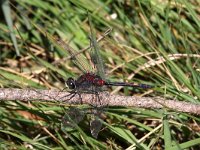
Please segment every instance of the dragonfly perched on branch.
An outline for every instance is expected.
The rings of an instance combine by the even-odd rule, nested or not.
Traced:
[[[69,77],[66,81],[66,85],[71,89],[71,93],[72,94],[68,95],[70,100],[74,95],[78,94],[80,99],[80,104],[82,101],[81,93],[94,94],[92,102],[94,104],[89,112],[91,114],[93,114],[91,118],[92,118],[90,122],[90,127],[91,133],[93,137],[97,138],[98,134],[101,129],[102,125],[100,118],[100,116],[103,112],[103,109],[108,105],[109,101],[107,100],[103,100],[100,96],[100,92],[106,92],[106,88],[110,86],[126,86],[136,88],[152,88],[152,86],[144,84],[140,84],[125,82],[111,82],[106,79],[105,75],[104,66],[100,53],[100,49],[97,42],[95,32],[93,29],[91,20],[89,15],[90,33],[91,47],[90,55],[91,59],[91,66],[88,62],[85,56],[81,53],[75,50],[69,45],[61,39],[56,38],[46,33],[38,27],[34,25],[37,29],[49,39],[58,47],[66,51],[70,54],[71,59],[76,66],[82,71],[82,75],[81,75],[76,79]],[[74,123],[77,124],[82,120],[87,112],[74,107],[70,107],[69,111],[67,111],[62,120],[64,126],[74,127]],[[109,28],[104,34],[104,36],[108,35],[111,31]]]
[[[71,89],[72,96],[76,94],[78,94],[80,98],[80,101],[82,101],[81,93],[87,93],[94,94],[94,98],[93,101],[95,101],[95,105],[92,110],[91,113],[95,115],[91,118],[93,118],[90,122],[90,127],[91,133],[93,137],[97,138],[97,137],[102,125],[100,118],[100,116],[103,111],[103,108],[110,102],[101,99],[99,95],[100,92],[105,92],[107,86],[127,86],[132,87],[147,88],[151,88],[151,86],[149,85],[143,84],[139,84],[123,82],[110,82],[106,80],[105,75],[104,65],[101,57],[99,47],[96,38],[95,33],[93,29],[90,17],[89,18],[89,22],[91,35],[90,36],[92,50],[90,53],[91,60],[92,62],[93,70],[89,70],[89,69],[88,65],[86,65],[84,60],[79,56],[74,54],[77,52],[75,51],[61,39],[57,40],[58,44],[64,49],[67,50],[72,57],[74,63],[82,70],[83,74],[76,79],[76,80],[72,78],[68,78],[66,82],[67,86]],[[84,116],[84,112],[79,110],[79,109],[73,107],[72,106],[63,118],[63,121],[64,125],[73,127],[73,123],[78,123],[82,120]],[[106,34],[111,31],[112,30],[107,30]]]

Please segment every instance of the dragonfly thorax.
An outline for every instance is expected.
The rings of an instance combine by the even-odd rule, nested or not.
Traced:
[[[91,73],[88,73],[84,74],[78,77],[78,79],[76,80],[72,78],[71,77],[67,79],[66,84],[69,88],[70,89],[76,89],[74,90],[80,89],[78,90],[83,89],[90,89],[92,87],[100,87],[104,86],[106,82],[99,76],[95,74]]]
[[[87,73],[83,75],[79,78],[80,81],[80,79],[85,81],[89,83],[94,86],[100,86],[100,87],[104,85],[105,85],[105,81],[98,75],[91,73]]]

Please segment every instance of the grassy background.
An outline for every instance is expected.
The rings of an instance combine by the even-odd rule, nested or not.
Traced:
[[[1,87],[14,88],[27,88],[62,89],[65,87],[64,82],[68,77],[72,76],[76,77],[81,74],[80,70],[76,68],[70,60],[62,61],[68,56],[67,52],[53,46],[54,43],[38,30],[35,26],[40,27],[44,33],[60,37],[71,45],[74,49],[79,50],[91,44],[88,38],[90,32],[87,17],[87,9],[92,15],[92,21],[98,37],[104,33],[108,28],[113,28],[112,33],[99,43],[106,68],[107,76],[109,80],[116,81],[129,81],[149,84],[157,87],[152,90],[143,90],[128,88],[121,89],[116,87],[109,90],[116,94],[150,96],[160,96],[173,99],[194,103],[199,103],[200,95],[200,61],[199,57],[200,43],[200,23],[199,19],[200,15],[200,5],[199,1],[160,1],[156,0],[148,1],[120,1],[104,0],[92,1],[88,0],[66,1],[62,0],[50,1],[34,0],[36,1],[15,0],[17,1],[1,1],[0,44],[0,81]],[[23,149],[28,148],[43,149],[120,149],[137,147],[137,149],[181,149],[185,148],[194,149],[199,149],[200,139],[200,119],[196,116],[188,114],[168,111],[167,109],[157,110],[149,110],[133,108],[116,107],[108,108],[106,114],[104,121],[104,127],[99,135],[98,140],[92,138],[89,129],[88,119],[86,118],[77,129],[66,132],[65,128],[61,128],[61,120],[68,106],[57,104],[36,102],[32,103],[23,103],[18,101],[16,102],[1,102],[0,109],[0,149],[7,149],[8,145],[11,149]],[[167,60],[157,65],[152,65],[145,69],[142,69],[145,63],[152,60],[155,60],[162,57]],[[60,63],[53,64],[56,60]],[[89,54],[85,51],[85,55]]]

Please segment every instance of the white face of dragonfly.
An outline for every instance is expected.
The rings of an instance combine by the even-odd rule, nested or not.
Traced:
[[[69,77],[65,83],[66,86],[70,88],[68,89],[75,89],[76,88],[76,84],[74,79],[70,77],[70,79]]]

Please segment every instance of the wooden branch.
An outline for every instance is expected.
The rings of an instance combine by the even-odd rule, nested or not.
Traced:
[[[98,96],[98,98],[102,101],[95,100],[95,98],[94,94],[81,94],[82,99],[82,103],[86,104],[97,105],[97,103],[102,103],[99,105],[118,106],[123,106],[145,108],[155,109],[163,108],[167,108],[176,111],[190,113],[198,115],[200,115],[200,104],[194,104],[186,102],[174,100],[168,100],[164,98],[160,97],[147,97],[127,96],[111,95],[107,92],[101,92]],[[80,101],[80,96],[77,94],[74,95],[68,92],[64,91],[52,90],[24,89],[0,88],[0,101],[16,100],[23,101],[45,101],[58,102],[70,104],[80,104],[81,100]]]

